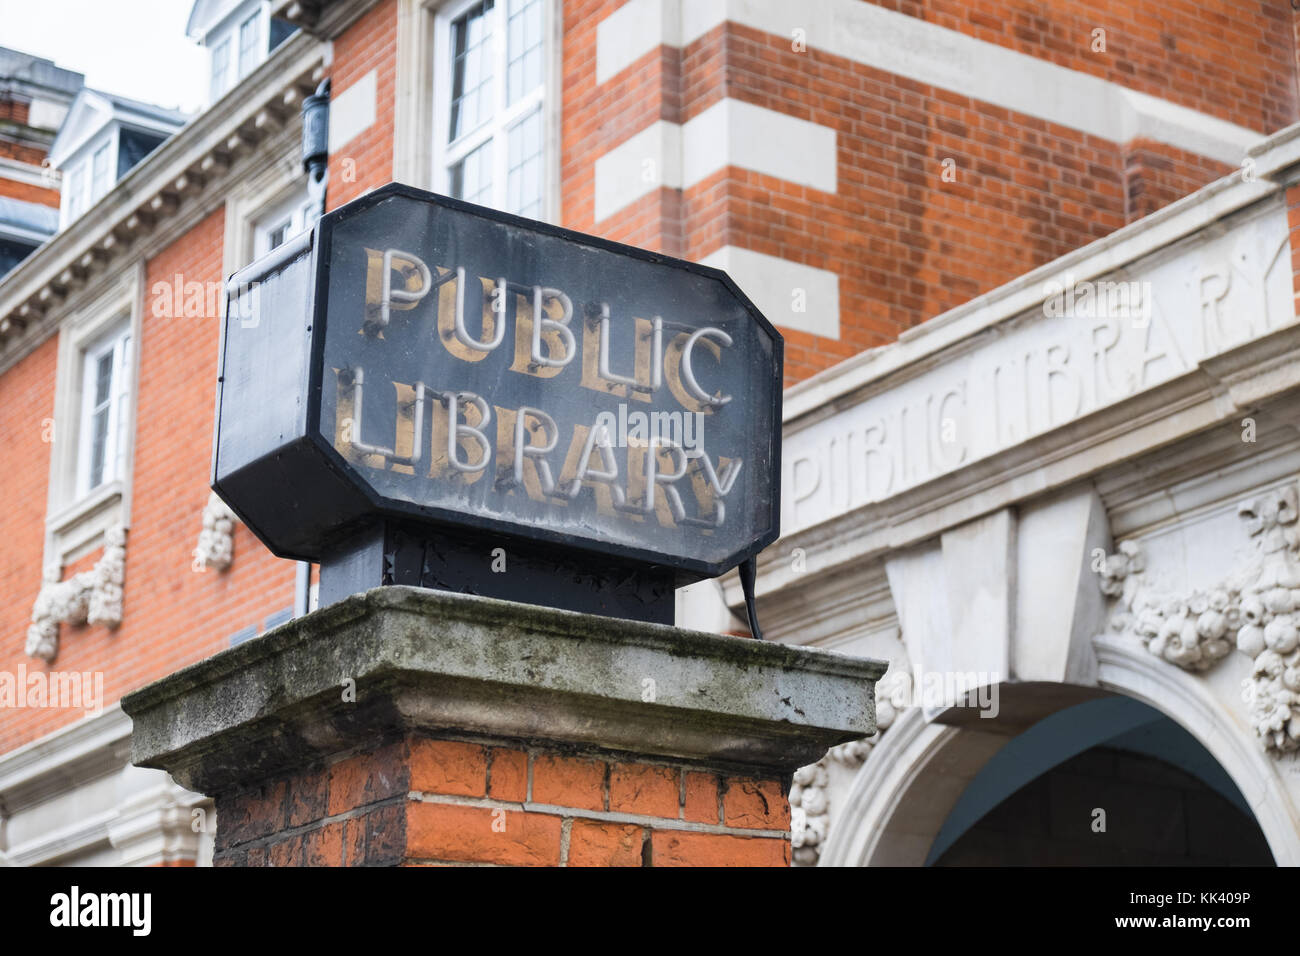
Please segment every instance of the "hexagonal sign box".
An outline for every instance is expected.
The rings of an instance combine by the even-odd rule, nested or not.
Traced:
[[[212,487],[276,555],[311,561],[374,518],[395,518],[465,534],[483,531],[633,565],[675,569],[679,581],[722,574],[778,537],[783,342],[775,329],[722,271],[391,184],[323,216],[312,229],[231,278],[223,335]]]

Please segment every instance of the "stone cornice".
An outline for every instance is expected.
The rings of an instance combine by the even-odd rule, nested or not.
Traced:
[[[289,40],[243,82],[166,142],[125,177],[102,201],[33,254],[0,282],[0,373],[9,367],[52,333],[64,306],[103,272],[118,265],[150,235],[179,221],[189,225],[195,210],[208,208],[204,193],[296,116],[302,97],[313,88],[328,53],[317,39],[302,32]]]

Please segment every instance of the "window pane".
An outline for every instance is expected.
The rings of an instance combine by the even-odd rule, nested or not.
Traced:
[[[0,238],[0,279],[32,252],[37,247],[28,243]]]
[[[143,159],[164,141],[164,137],[125,128],[122,128],[118,135],[118,161],[116,165],[116,179],[121,179]]]
[[[226,91],[228,84],[230,53],[230,39],[225,39],[214,48],[212,55],[211,95],[214,100],[223,95]]]
[[[74,219],[79,216],[83,208],[84,198],[82,180],[82,166],[79,165],[68,171],[64,185],[69,197],[68,208],[70,218]]]
[[[286,222],[271,229],[268,235],[268,251],[272,250],[280,246],[287,237],[290,223]]]
[[[454,22],[452,28],[453,57],[451,114],[449,141],[454,141],[462,135],[481,126],[492,115],[492,57],[490,13],[494,5],[494,0],[483,0]]]
[[[91,420],[91,445],[89,471],[88,490],[93,490],[104,482],[104,474],[110,412],[108,406],[95,412]]]
[[[257,62],[260,37],[260,14],[256,14],[241,24],[239,35],[239,74],[241,78],[251,71]]]
[[[91,202],[96,201],[108,192],[109,184],[109,144],[106,143],[96,150],[92,158],[92,191]]]
[[[488,206],[492,200],[491,163],[491,146],[489,142],[471,152],[460,162],[451,168],[451,185],[450,192],[453,197]]]
[[[298,27],[291,22],[278,18],[272,18],[271,23],[269,50],[274,50],[297,31]]]
[[[128,385],[130,374],[132,336],[128,333],[123,336],[120,344],[114,378],[114,392],[111,419],[115,432],[113,444],[113,461],[109,463],[112,472],[106,478],[115,479],[122,477],[125,451],[128,445],[126,433],[128,425],[128,417],[124,411],[128,398]]]
[[[508,24],[507,28],[508,44],[508,102],[513,103],[542,83],[542,0],[508,0]]]
[[[95,386],[93,402],[93,407],[97,409],[106,404],[111,396],[113,365],[113,353],[111,350],[105,354],[100,356],[96,361],[95,380]]]
[[[531,218],[540,218],[542,214],[542,171],[543,161],[541,108],[531,113],[509,130],[509,168],[507,182],[507,211]]]

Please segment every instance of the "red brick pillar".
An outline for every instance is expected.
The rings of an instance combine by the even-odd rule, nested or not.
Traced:
[[[467,864],[613,866],[790,865],[789,775],[836,744],[874,729],[873,685],[883,665],[841,655],[417,589],[384,587],[314,613],[143,689],[122,701],[134,721],[135,761],[170,771],[183,785],[215,798],[217,823],[216,865],[378,865]]]

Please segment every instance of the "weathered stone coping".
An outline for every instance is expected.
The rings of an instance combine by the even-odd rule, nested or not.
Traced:
[[[886,664],[820,649],[789,646],[431,590],[396,586],[373,589],[303,617],[146,686],[122,699],[123,709],[134,719],[133,762],[167,770],[184,786],[205,794],[251,783],[263,777],[408,730],[539,741],[681,759],[781,775],[819,759],[831,746],[875,731],[874,686]],[[344,701],[346,681],[355,681],[355,702]]]

